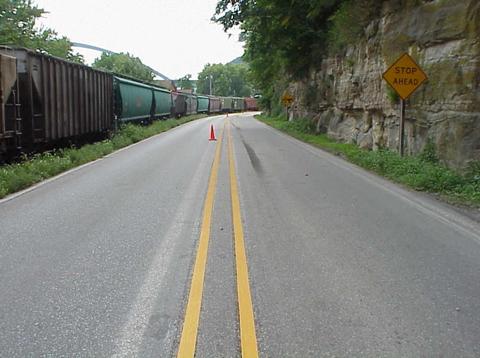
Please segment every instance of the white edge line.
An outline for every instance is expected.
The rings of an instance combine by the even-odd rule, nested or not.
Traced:
[[[222,117],[222,115],[216,115],[214,116],[209,116],[200,118],[184,123],[152,136],[141,140],[141,141],[133,143],[125,147],[119,149],[102,157],[81,165],[68,170],[50,178],[44,180],[40,182],[36,183],[29,187],[20,191],[13,193],[1,199],[0,200],[0,205],[26,194],[39,188],[53,181],[55,181],[63,177],[108,158],[121,152],[125,150],[130,149],[147,141],[152,140],[157,137],[163,135],[168,132],[190,125],[198,123],[202,120],[206,120],[215,119],[218,117]]]
[[[476,241],[480,242],[480,225],[475,221],[470,218],[447,207],[437,207],[420,199],[411,197],[412,192],[385,178],[370,172],[340,157],[336,156],[329,152],[313,145],[299,140],[289,135],[254,118],[259,123],[260,123],[273,132],[278,134],[286,138],[291,142],[300,146],[312,154],[328,161],[334,165],[349,171],[355,175],[367,181],[412,205],[425,214],[429,214],[436,220],[450,225],[474,238]],[[439,202],[440,205],[444,206],[449,204]]]

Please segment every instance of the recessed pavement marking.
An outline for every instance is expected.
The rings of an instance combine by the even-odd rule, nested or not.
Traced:
[[[230,175],[231,199],[235,249],[236,269],[237,290],[239,314],[241,347],[241,353],[243,358],[254,358],[258,357],[258,352],[253,307],[250,290],[247,261],[245,249],[244,238],[238,190],[233,151],[232,138],[230,126],[230,122],[228,122],[228,152]]]
[[[223,135],[225,131],[225,125],[216,145],[216,150],[209,181],[207,193],[204,205],[203,217],[196,259],[194,266],[190,290],[187,305],[181,338],[178,350],[177,357],[182,358],[194,357],[195,353],[200,314],[203,293],[204,281],[208,250],[212,215],[216,189],[221,152]]]

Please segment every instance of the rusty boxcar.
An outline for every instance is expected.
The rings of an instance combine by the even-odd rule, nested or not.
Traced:
[[[5,154],[8,153],[16,154],[21,147],[21,122],[17,120],[19,117],[19,110],[17,81],[16,60],[14,57],[0,54],[0,160],[2,160]]]
[[[256,111],[258,110],[258,106],[256,98],[246,98],[244,99],[245,103],[245,110],[250,111]]]
[[[172,103],[171,116],[175,118],[183,117],[186,113],[186,95],[176,91],[172,91]]]
[[[196,114],[197,112],[197,96],[193,94],[185,93],[184,93],[186,97],[185,101],[186,105],[185,114],[188,115]]]
[[[14,140],[22,147],[17,149],[27,152],[53,146],[62,141],[69,142],[81,137],[93,136],[97,137],[113,129],[114,125],[113,100],[113,74],[102,71],[96,70],[84,65],[75,63],[22,48],[0,46],[0,54],[16,59],[16,81],[14,85],[18,90],[13,92],[19,94],[16,106],[17,111],[6,110],[7,103],[2,102],[2,111],[6,117],[1,119],[7,126],[16,123],[14,130]]]
[[[209,96],[209,106],[208,113],[217,113],[221,111],[221,98],[219,97],[213,96]]]

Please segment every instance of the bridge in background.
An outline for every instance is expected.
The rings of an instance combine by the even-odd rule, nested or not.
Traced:
[[[72,46],[87,49],[93,50],[101,52],[104,52],[108,54],[116,54],[118,53],[103,48],[88,44],[85,44],[76,42],[72,42]],[[163,79],[164,80],[171,81],[173,81],[163,74],[148,66],[147,66],[153,73]]]

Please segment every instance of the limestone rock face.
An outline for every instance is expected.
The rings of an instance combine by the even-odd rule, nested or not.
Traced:
[[[307,79],[291,84],[289,90],[296,97],[291,118],[307,117],[315,120],[317,131],[326,133],[331,137],[370,149],[389,148],[394,150],[398,148],[399,106],[392,91],[382,78],[383,73],[403,52],[408,52],[424,70],[429,78],[407,101],[405,133],[405,147],[408,154],[418,154],[429,140],[434,142],[440,159],[450,166],[460,168],[466,166],[471,160],[480,160],[480,0],[425,0],[421,1],[391,0],[384,3],[381,18],[372,21],[366,29],[364,41],[350,47],[344,57],[324,59],[320,69],[311,72]]]

